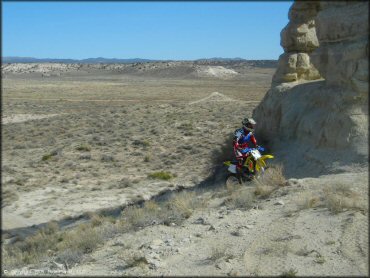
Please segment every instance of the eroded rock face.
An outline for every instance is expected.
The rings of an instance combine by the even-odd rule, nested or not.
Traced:
[[[281,43],[285,51],[279,60],[279,66],[272,83],[272,87],[267,93],[260,105],[254,110],[253,116],[257,121],[256,134],[272,143],[277,142],[287,142],[286,148],[290,142],[315,149],[326,149],[332,152],[347,151],[345,157],[341,158],[359,162],[365,161],[368,157],[368,46],[369,27],[368,22],[368,2],[326,2],[295,2],[289,12],[290,23],[282,30]],[[317,68],[324,79],[317,80]],[[317,40],[313,39],[315,33]]]
[[[317,36],[320,42],[320,47],[315,50],[312,57],[313,62],[325,79],[328,85],[337,85],[343,87],[352,89],[363,94],[368,93],[368,53],[369,45],[368,38],[369,34],[368,13],[368,2],[353,2],[321,2],[320,5],[321,10],[316,17]]]
[[[309,54],[313,52],[319,45],[318,39],[316,34],[315,21],[315,17],[319,8],[318,2],[306,1],[308,2],[295,2],[290,9],[289,14],[290,23],[281,31],[281,45],[285,51],[279,58],[278,70],[276,72],[273,78],[273,84],[278,84],[284,82],[289,82],[303,80],[315,80],[321,77],[318,71],[311,63]]]

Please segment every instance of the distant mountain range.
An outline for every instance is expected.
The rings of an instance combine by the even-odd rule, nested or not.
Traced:
[[[23,57],[13,57],[10,56],[6,57],[2,57],[2,63],[78,63],[91,64],[102,63],[106,64],[111,63],[137,63],[148,62],[171,61],[175,60],[156,60],[136,58],[125,59],[109,58],[102,58],[104,57],[81,59],[82,60],[74,59],[67,59],[45,58]],[[215,57],[213,58],[205,58],[194,60],[197,61],[216,61],[220,62],[235,61],[249,61],[242,58],[229,58]],[[268,61],[276,61],[274,60],[265,60]],[[252,61],[257,61],[256,59]]]
[[[23,57],[13,57],[7,56],[9,57],[2,57],[2,63],[83,63],[87,64],[102,63],[130,63],[149,62],[153,62],[157,60],[155,60],[136,58],[127,59],[105,58],[101,57],[95,58],[90,58],[78,60],[79,59],[68,59],[46,58]]]

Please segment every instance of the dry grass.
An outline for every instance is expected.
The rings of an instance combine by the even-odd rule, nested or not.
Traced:
[[[143,267],[149,263],[142,252],[137,250],[130,250],[129,254],[126,249],[125,251],[118,255],[118,258],[124,261],[124,263],[123,268],[126,269],[134,267]]]
[[[91,146],[88,144],[84,143],[79,145],[76,147],[76,150],[81,151],[91,151]]]
[[[135,229],[139,229],[150,225],[161,224],[170,225],[171,223],[180,224],[184,220],[190,217],[194,210],[201,208],[206,206],[206,200],[197,198],[194,192],[188,192],[184,191],[179,193],[174,197],[167,201],[162,203],[157,203],[153,201],[146,201],[143,206],[130,206],[122,212],[122,218],[126,224]]]
[[[258,182],[255,188],[254,193],[257,196],[261,198],[266,198],[270,196],[272,192],[274,192],[278,187],[267,185],[266,185],[262,183]]]
[[[296,277],[296,275],[298,271],[292,268],[287,271],[283,272],[280,276],[281,277]]]
[[[335,213],[339,213],[344,211],[348,209],[364,209],[365,205],[360,201],[360,195],[349,188],[348,185],[338,184],[338,185],[326,188],[323,190],[324,196],[323,205],[328,208],[331,212]]]
[[[226,186],[227,194],[230,195],[234,192],[239,190],[242,189],[242,185],[238,183],[233,183],[235,184],[226,184]]]
[[[283,167],[280,165],[274,165],[266,170],[261,177],[258,178],[253,180],[253,182],[256,185],[254,193],[257,196],[261,198],[265,198],[269,197],[272,193],[281,187],[286,185],[286,180],[283,174]]]
[[[234,257],[233,255],[228,252],[228,250],[227,246],[222,245],[220,246],[216,246],[212,247],[211,252],[208,258],[208,260],[215,262],[225,257],[230,258]]]
[[[183,191],[176,195],[174,199],[173,200],[169,202],[167,206],[171,209],[172,213],[172,218],[177,222],[183,218],[189,218],[193,212],[195,210],[199,208],[204,208],[207,204],[207,200],[205,199],[199,198],[197,197],[195,192],[193,192]]]
[[[360,194],[352,190],[348,185],[342,184],[338,184],[333,186],[328,186],[321,190],[317,192],[305,191],[300,193],[296,200],[297,205],[301,209],[306,209],[318,207],[326,207],[332,212],[336,214],[342,212],[346,210],[364,210],[366,206],[365,202],[360,198]]]
[[[322,203],[320,195],[317,194],[319,193],[308,192],[310,191],[304,191],[306,192],[301,192],[296,200],[296,202],[299,208],[302,209],[307,209],[317,207],[321,205]]]
[[[103,218],[97,215],[94,215],[91,222],[82,224],[73,229],[64,231],[60,230],[58,225],[55,221],[50,223],[35,234],[27,238],[23,241],[19,241],[13,244],[3,246],[3,265],[10,269],[30,264],[37,264],[50,257],[50,253],[56,254],[57,260],[62,263],[74,264],[82,260],[85,254],[90,253],[107,238],[111,237],[118,232],[127,229],[127,225],[121,223],[113,224],[110,218]]]
[[[17,242],[12,246],[3,246],[3,262],[4,266],[11,267],[15,267],[27,264],[37,263],[38,262],[47,256],[48,250],[55,248],[59,240],[58,228],[57,224],[52,222],[42,229],[39,232],[23,241]]]
[[[57,248],[60,250],[74,250],[81,251],[84,253],[91,253],[95,248],[98,244],[102,242],[102,235],[100,234],[98,229],[93,229],[91,225],[87,224],[82,224],[76,229],[70,232],[65,234],[61,241],[58,243]]]
[[[286,179],[283,173],[283,166],[279,164],[280,165],[274,165],[267,169],[259,180],[260,181],[266,185],[277,187],[285,186],[286,184]]]
[[[226,194],[225,204],[232,208],[239,208],[248,209],[254,206],[255,200],[256,202],[256,197],[261,198],[266,198],[270,196],[273,192],[277,190],[281,187],[286,185],[286,180],[283,174],[283,170],[282,166],[278,165],[267,169],[263,175],[255,179],[251,182],[254,187],[247,186],[238,184],[227,184],[226,189],[225,196]],[[223,197],[224,193],[218,196]]]
[[[235,190],[231,192],[230,196],[226,198],[225,203],[225,204],[231,208],[248,209],[253,207],[255,199],[255,196],[252,189],[250,188],[245,187],[241,187],[241,188]]]
[[[143,207],[137,206],[131,206],[126,209],[122,212],[122,215],[125,221],[135,228],[141,228],[153,224],[151,223],[156,223],[160,217],[160,209],[158,205],[154,202],[150,201],[145,203]]]

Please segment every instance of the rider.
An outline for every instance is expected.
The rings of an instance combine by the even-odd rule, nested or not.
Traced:
[[[247,157],[250,153],[250,148],[258,148],[257,142],[253,134],[254,128],[256,124],[255,120],[252,118],[244,118],[242,122],[242,128],[235,130],[234,135],[233,145],[234,153],[238,162],[236,169],[238,174],[242,174],[242,167]]]

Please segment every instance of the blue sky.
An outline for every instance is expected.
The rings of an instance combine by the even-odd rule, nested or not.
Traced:
[[[3,2],[2,17],[2,42],[3,56],[16,56],[46,58],[66,58],[81,59],[93,57],[123,58],[174,59],[182,60],[217,57],[239,57],[247,59],[276,59],[284,52],[280,45],[280,31],[288,22],[288,11],[293,1],[258,2],[105,2],[13,2]]]

